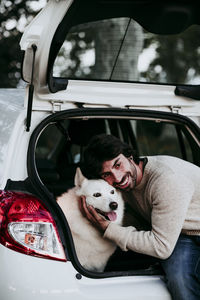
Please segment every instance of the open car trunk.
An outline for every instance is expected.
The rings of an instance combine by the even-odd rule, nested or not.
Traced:
[[[40,110],[46,112],[50,115],[37,126],[31,137],[27,160],[29,180],[41,198],[50,206],[54,207],[54,217],[58,226],[67,257],[81,274],[94,278],[117,276],[162,274],[155,260],[150,257],[131,254],[127,256],[119,251],[110,262],[103,273],[90,272],[82,267],[78,260],[69,226],[63,213],[56,203],[56,197],[74,186],[74,178],[77,167],[82,167],[84,150],[92,136],[102,133],[111,134],[132,146],[143,157],[154,155],[168,155],[178,157],[200,166],[200,134],[199,130],[200,96],[198,83],[199,77],[199,46],[197,36],[199,36],[199,4],[195,1],[179,0],[162,2],[155,0],[89,0],[59,1],[49,0],[44,8],[27,28],[21,40],[21,48],[24,52],[22,71],[24,80],[29,83],[29,96],[26,100],[27,108],[27,132],[31,127],[31,112]],[[195,55],[194,61],[191,65],[191,53]]]
[[[188,118],[177,114],[156,111],[117,109],[85,109],[80,108],[56,113],[46,118],[33,132],[29,147],[28,158],[28,167],[29,177],[33,185],[37,187],[38,192],[44,197],[48,199],[48,205],[56,205],[56,197],[74,186],[74,179],[76,168],[83,166],[83,152],[91,137],[97,134],[104,133],[111,134],[119,138],[130,145],[137,150],[140,156],[163,155],[170,155],[178,157],[200,166],[200,134],[198,126]],[[60,227],[62,239],[68,256],[78,271],[83,274],[89,277],[100,278],[114,276],[162,274],[162,272],[156,259],[143,255],[130,253],[126,255],[120,251],[117,251],[107,266],[104,273],[90,272],[84,269],[80,264],[76,255],[72,237],[67,221],[61,210],[58,209],[55,218]]]

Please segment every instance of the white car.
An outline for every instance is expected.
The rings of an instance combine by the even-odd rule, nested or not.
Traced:
[[[109,0],[50,0],[25,30],[20,43],[24,55],[22,69],[22,75],[27,84],[26,90],[0,90],[1,125],[0,130],[0,267],[0,300],[7,300],[62,300],[66,299],[143,300],[166,300],[171,298],[165,284],[163,273],[158,263],[151,258],[130,254],[125,256],[120,253],[108,265],[104,272],[92,272],[83,268],[77,258],[71,233],[66,219],[55,198],[72,186],[76,168],[82,164],[82,153],[90,138],[97,133],[111,133],[136,148],[142,156],[160,154],[176,156],[200,166],[200,89],[198,85],[200,78],[198,61],[193,61],[199,52],[200,43],[196,37],[199,33],[199,1],[157,1],[143,0],[139,1]]]

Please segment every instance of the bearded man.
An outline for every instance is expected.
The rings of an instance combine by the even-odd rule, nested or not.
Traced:
[[[91,222],[95,226],[101,231],[104,237],[113,241],[124,251],[130,250],[155,257],[159,259],[166,275],[167,285],[173,299],[178,300],[200,300],[200,168],[193,164],[178,158],[167,156],[152,156],[143,158],[139,158],[135,151],[131,147],[115,137],[111,135],[102,134],[92,138],[84,153],[85,175],[89,178],[101,178],[105,180],[114,187],[121,190],[125,201],[131,208],[133,212],[132,219],[129,218],[130,226],[120,226],[112,223],[99,215],[93,207],[87,207],[84,198],[82,198],[81,207],[82,212]],[[141,219],[145,220],[145,224],[141,223]]]

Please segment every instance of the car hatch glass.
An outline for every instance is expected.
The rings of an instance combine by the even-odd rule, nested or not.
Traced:
[[[53,77],[73,79],[87,79],[119,81],[130,81],[156,83],[171,84],[190,84],[194,85],[200,83],[200,61],[199,57],[200,51],[200,42],[199,38],[200,32],[200,25],[193,25],[183,32],[179,34],[165,35],[160,35],[148,32],[134,20],[129,18],[114,18],[77,25],[71,28],[67,35],[54,63],[53,72]]]

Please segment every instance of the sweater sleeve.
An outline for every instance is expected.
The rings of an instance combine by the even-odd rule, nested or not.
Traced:
[[[152,206],[151,217],[152,228],[151,231],[139,231],[134,227],[131,226],[125,227],[120,226],[113,223],[110,223],[103,236],[113,241],[124,251],[131,250],[137,252],[164,259],[168,258],[171,254],[175,246],[177,240],[181,232],[187,212],[194,190],[193,184],[189,180],[182,176],[179,176],[178,181],[176,176],[172,175],[168,176],[164,175],[159,177],[149,189],[149,193],[150,201]]]

